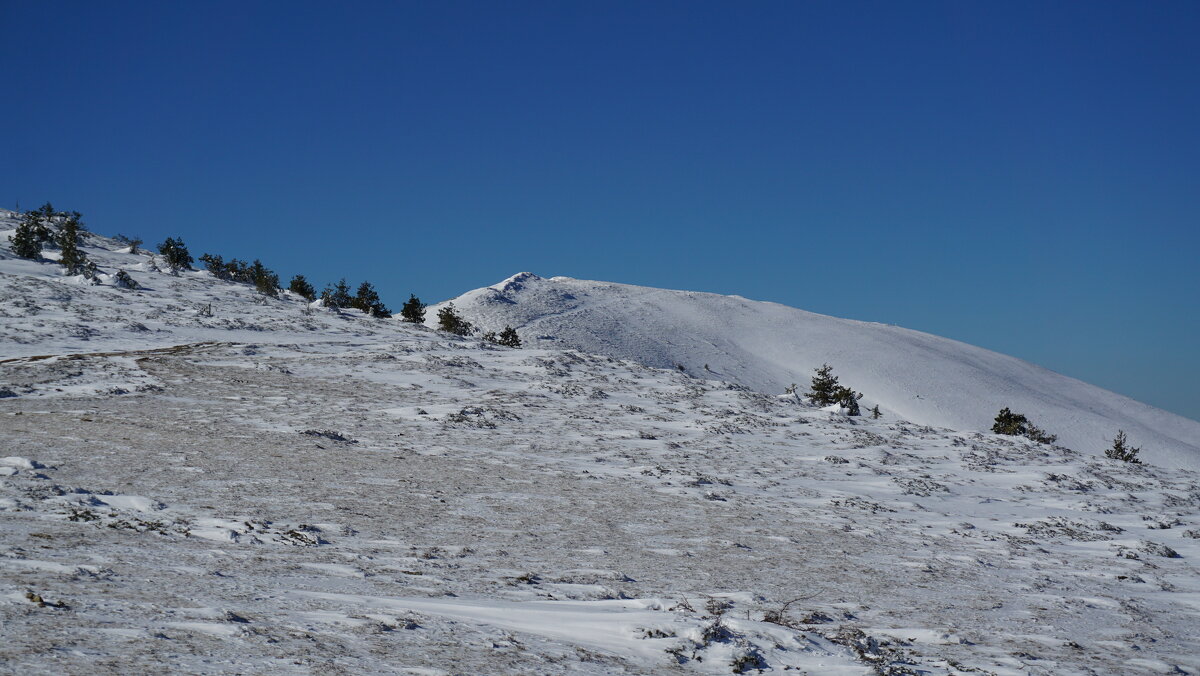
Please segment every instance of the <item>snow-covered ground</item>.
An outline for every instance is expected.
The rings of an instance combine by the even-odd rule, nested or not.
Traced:
[[[681,367],[696,377],[737,382],[762,392],[779,393],[794,382],[806,387],[816,367],[828,362],[844,384],[865,395],[863,401],[918,423],[962,430],[989,429],[999,409],[1006,407],[1026,415],[1040,427],[1059,436],[1059,443],[1082,452],[1101,454],[1121,428],[1143,449],[1143,457],[1161,465],[1200,469],[1200,422],[1181,417],[1018,359],[948,339],[889,325],[834,318],[777,304],[706,293],[669,290],[522,273],[495,285],[468,292],[452,301],[464,317],[490,331],[513,325],[528,345],[574,349],[628,359],[659,368]]]
[[[312,307],[297,298],[262,299],[250,288],[191,271],[174,276],[98,237],[84,247],[107,274],[123,267],[147,288],[139,293],[61,276],[59,265],[12,259],[0,234],[0,490],[0,673],[560,673],[1057,674],[1200,673],[1200,475],[1184,468],[1129,464],[1021,439],[913,423],[888,406],[882,419],[854,418],[720,380],[574,350],[502,348],[421,327]]]

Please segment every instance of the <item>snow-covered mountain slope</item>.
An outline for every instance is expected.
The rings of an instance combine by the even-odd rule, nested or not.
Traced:
[[[805,391],[815,369],[827,361],[844,384],[864,394],[864,405],[875,405],[918,423],[966,431],[988,429],[1003,406],[1027,415],[1038,426],[1058,436],[1061,444],[1086,453],[1102,453],[1120,428],[1143,449],[1143,457],[1156,464],[1200,468],[1200,422],[1193,421],[1012,357],[937,336],[888,325],[835,318],[776,304],[707,293],[689,292],[521,273],[496,285],[470,291],[452,301],[463,316],[487,331],[513,326],[529,346],[570,348],[618,357],[661,368],[681,367],[696,377],[732,381],[766,393],[779,393],[795,382]]]
[[[0,233],[0,673],[421,673],[657,674],[790,672],[813,674],[1200,674],[1200,475],[1187,469],[1129,464],[1015,438],[914,425],[889,411],[880,419],[853,418],[719,381],[573,350],[500,347],[415,326],[315,307],[287,295],[274,300],[198,271],[169,275],[104,238],[90,237],[83,248],[101,266],[100,285],[62,275],[58,265],[12,259]],[[108,285],[118,267],[147,287],[138,293]]]
[[[45,261],[37,262],[13,257],[8,242],[18,223],[14,212],[0,211],[0,359],[41,355],[142,349],[208,341],[255,341],[269,333],[274,341],[376,337],[393,333],[393,323],[368,319],[352,309],[339,313],[312,307],[299,296],[283,290],[278,299],[264,298],[252,286],[219,280],[204,270],[187,270],[173,274],[166,270],[161,258],[142,248],[134,255],[125,244],[87,232],[81,248],[98,267],[97,285],[81,276],[64,277],[62,267],[52,262],[58,258],[57,249],[44,250]],[[117,287],[114,276],[123,269],[141,287],[135,290]]]

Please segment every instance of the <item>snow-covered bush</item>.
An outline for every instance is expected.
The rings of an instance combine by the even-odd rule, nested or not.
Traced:
[[[846,410],[846,415],[851,416],[861,416],[861,411],[858,402],[863,395],[845,387],[839,387],[837,391],[837,403]]]
[[[1035,442],[1046,444],[1053,444],[1057,439],[1056,435],[1049,434],[1031,423],[1025,415],[1013,412],[1006,406],[999,412],[994,421],[992,431],[997,434],[1017,436],[1023,436]]]

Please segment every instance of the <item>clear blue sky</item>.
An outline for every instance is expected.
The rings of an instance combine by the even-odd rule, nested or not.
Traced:
[[[443,299],[521,271],[743,295],[834,315],[899,324],[1009,353],[1200,420],[1200,13],[1198,2],[465,2],[71,2],[0,0],[0,119],[6,158],[0,165],[0,206],[75,208],[97,232],[136,234],[152,243],[179,235],[194,252],[261,259],[285,278],[301,272],[319,286],[343,276],[374,282],[394,310],[411,291],[428,300]]]

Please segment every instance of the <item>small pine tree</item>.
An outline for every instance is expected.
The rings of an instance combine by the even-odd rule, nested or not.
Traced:
[[[1113,442],[1113,446],[1105,450],[1105,456],[1109,458],[1135,464],[1141,463],[1137,456],[1142,448],[1129,445],[1126,435],[1123,430],[1119,430]]]
[[[257,291],[265,296],[276,298],[278,294],[279,282],[278,275],[267,268],[257,259],[249,266],[249,275]]]
[[[315,290],[303,275],[298,274],[293,277],[289,285],[289,290],[301,296],[310,302],[315,301]]]
[[[40,234],[40,212],[26,212],[23,217],[14,234],[9,238],[14,255],[23,258],[37,260],[41,258],[43,240]]]
[[[835,396],[837,402],[842,408],[846,409],[846,416],[861,416],[861,410],[858,402],[863,395],[843,386],[838,386]]]
[[[474,330],[473,325],[458,315],[454,307],[453,303],[449,303],[438,312],[439,328],[444,331],[460,336],[466,336],[471,334]]]
[[[410,299],[403,304],[401,311],[401,316],[403,321],[413,323],[424,323],[426,306],[414,294],[410,294]]]
[[[383,304],[377,292],[371,283],[365,281],[360,284],[357,290],[355,297],[351,300],[351,306],[356,308],[376,318],[386,318],[391,316],[390,311]]]
[[[1018,436],[1022,436],[1028,431],[1028,419],[1022,414],[1013,413],[1008,407],[1004,407],[996,417],[993,424],[992,431],[997,434]]]
[[[61,252],[60,261],[69,275],[80,274],[84,271],[87,262],[87,257],[78,247],[80,221],[73,215],[63,223],[56,239]]]
[[[255,279],[253,267],[249,264],[236,258],[230,260],[226,265],[226,272],[227,278],[238,282],[250,284],[255,283]]]
[[[36,236],[41,243],[54,243],[54,238],[50,226],[59,214],[48,201],[38,210],[25,214],[30,220]]]
[[[514,329],[510,326],[506,326],[499,334],[493,331],[489,331],[483,334],[482,339],[491,343],[508,347],[519,348],[521,344],[520,338]]]
[[[347,308],[351,306],[352,298],[349,292],[349,287],[343,277],[335,286],[331,288],[327,286],[323,291],[321,297],[325,306],[337,309]]]
[[[177,239],[168,237],[164,242],[158,245],[158,251],[163,256],[164,260],[172,272],[180,270],[191,270],[193,259],[189,253],[182,239]]]
[[[521,347],[521,339],[515,330],[510,326],[506,326],[500,333],[496,341],[500,345],[515,348]]]
[[[199,259],[204,265],[206,270],[219,279],[230,280],[230,274],[228,269],[221,256],[205,253]]]
[[[827,406],[839,402],[839,387],[838,378],[832,374],[832,367],[827,363],[815,370],[810,388],[809,399],[813,404],[820,406]]]

